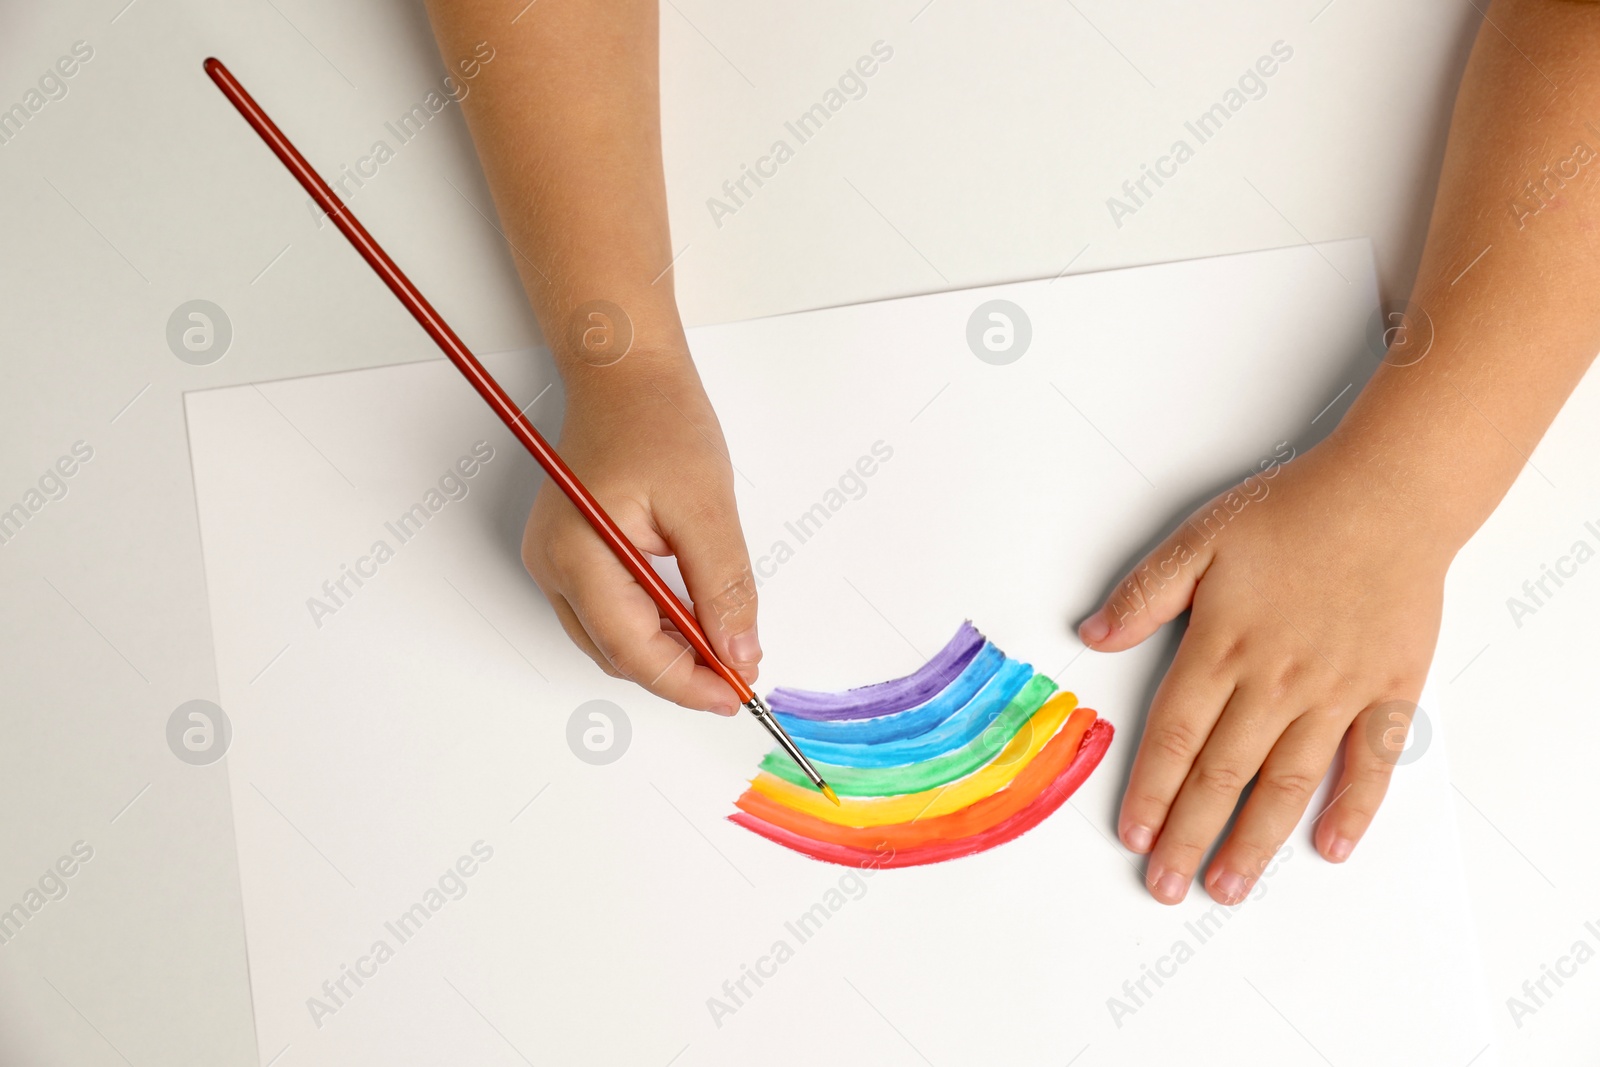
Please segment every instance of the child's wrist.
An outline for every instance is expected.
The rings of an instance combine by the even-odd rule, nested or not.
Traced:
[[[615,362],[569,353],[555,356],[563,384],[568,417],[598,417],[606,420],[625,419],[648,419],[675,408],[677,417],[715,420],[694,362],[680,334],[676,342],[654,338],[635,341]]]
[[[1396,434],[1381,426],[1342,426],[1314,450],[1330,469],[1329,473],[1360,501],[1356,506],[1368,515],[1373,538],[1389,543],[1396,552],[1420,554],[1446,568],[1486,518],[1499,498],[1480,485],[1465,485],[1451,474],[1453,464],[1428,457],[1429,446],[1412,435]]]
[[[636,297],[623,303],[605,299],[585,300],[541,319],[554,318],[543,323],[546,339],[569,396],[575,393],[609,393],[633,391],[651,382],[696,375],[676,306],[671,299],[649,299]]]
[[[685,345],[657,344],[644,345],[636,342],[632,347],[622,352],[600,357],[593,350],[580,353],[555,351],[554,358],[568,393],[628,391],[649,387],[649,382],[696,376],[694,365]]]

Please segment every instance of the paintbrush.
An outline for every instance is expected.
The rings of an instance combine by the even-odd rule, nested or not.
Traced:
[[[531,454],[653,600],[707,666],[720,675],[818,790],[837,805],[838,797],[794,743],[765,702],[738,673],[720,660],[694,617],[497,382],[220,60],[208,57],[203,66],[215,84],[493,410]]]

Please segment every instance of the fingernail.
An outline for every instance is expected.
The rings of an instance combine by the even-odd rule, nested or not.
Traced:
[[[1336,836],[1328,843],[1328,858],[1334,862],[1343,862],[1349,857],[1353,850],[1355,842],[1348,838],[1341,836]]]
[[[1080,639],[1086,644],[1092,645],[1102,640],[1109,634],[1111,628],[1103,609],[1087,619],[1080,625],[1079,632]]]
[[[1174,904],[1180,902],[1186,894],[1188,886],[1188,880],[1176,872],[1169,871],[1160,875],[1152,887],[1153,894],[1165,902]]]
[[[1136,825],[1129,828],[1123,835],[1126,845],[1134,852],[1143,854],[1149,851],[1153,844],[1153,832],[1148,828],[1141,825]]]
[[[735,664],[753,664],[761,658],[761,649],[756,628],[751,628],[729,638],[729,654]]]
[[[728,704],[715,705],[708,709],[711,713],[726,717],[730,717],[736,714],[738,709],[733,705]]]
[[[1212,888],[1215,894],[1224,904],[1233,905],[1243,900],[1247,890],[1247,883],[1244,877],[1232,871],[1224,871],[1214,879]]]

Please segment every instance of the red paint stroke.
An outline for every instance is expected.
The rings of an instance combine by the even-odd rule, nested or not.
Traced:
[[[1083,734],[1075,750],[1067,743],[1054,753],[1051,748],[1064,739],[1071,720],[1009,787],[958,812],[926,821],[930,825],[960,815],[993,801],[1002,802],[988,811],[991,819],[1020,797],[1028,796],[1026,803],[983,828],[959,837],[933,840],[903,848],[894,844],[894,837],[922,824],[906,823],[859,829],[838,826],[773,804],[785,813],[782,826],[751,813],[754,793],[748,791],[738,804],[743,810],[730,816],[730,820],[779,844],[818,860],[856,867],[895,868],[928,864],[969,856],[1015,839],[1049,817],[1093,772],[1109,747],[1115,731],[1108,721],[1096,718]],[[1059,768],[1052,781],[1042,787],[1028,776],[1040,766],[1039,779]],[[1031,795],[1017,791],[1026,781],[1035,791]],[[1060,767],[1065,754],[1071,759]]]

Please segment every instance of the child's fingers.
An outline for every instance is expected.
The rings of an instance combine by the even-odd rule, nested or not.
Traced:
[[[610,662],[594,643],[565,597],[558,593],[546,591],[544,592],[564,630],[572,641],[601,668],[603,672],[612,677],[623,677],[620,673]]]
[[[762,653],[757,630],[757,598],[753,571],[738,518],[731,483],[701,489],[684,500],[656,504],[656,525],[677,559],[698,620],[718,657],[753,682]]]
[[[651,597],[595,537],[592,542],[570,553],[571,559],[557,575],[558,585],[578,620],[600,655],[620,674],[658,696],[683,706],[732,715],[739,703],[727,683],[707,667],[698,664],[690,647],[662,629],[660,613]]]
[[[1344,740],[1344,765],[1334,792],[1335,798],[1320,818],[1314,837],[1318,852],[1331,862],[1342,862],[1347,859],[1370,825],[1385,795],[1409,726],[1409,716],[1402,722],[1374,722],[1375,716],[1397,714],[1397,703],[1386,701],[1367,707],[1349,727]]]
[[[1191,631],[1185,634],[1173,663],[1160,685],[1151,706],[1123,799],[1118,827],[1119,838],[1133,851],[1148,854],[1161,830],[1170,808],[1233,691],[1233,679],[1217,671]]]
[[[1232,830],[1211,863],[1205,884],[1213,899],[1230,906],[1242,901],[1300,820],[1338,748],[1340,735],[1327,718],[1308,713],[1293,722],[1273,747],[1264,764]]]
[[[1197,585],[1213,555],[1209,543],[1197,536],[1192,525],[1186,522],[1140,562],[1117,586],[1102,607],[1078,626],[1080,639],[1098,651],[1120,651],[1138,644],[1190,606]]]
[[[1183,899],[1204,856],[1236,808],[1242,790],[1258,770],[1281,731],[1273,726],[1277,718],[1268,700],[1243,687],[1234,692],[1177,795],[1148,862],[1145,881],[1153,895],[1162,903],[1175,904]]]

